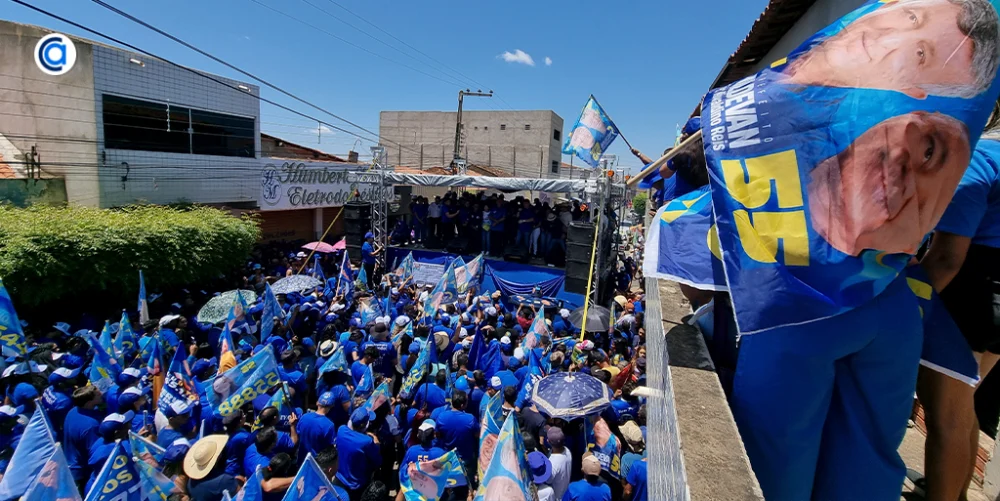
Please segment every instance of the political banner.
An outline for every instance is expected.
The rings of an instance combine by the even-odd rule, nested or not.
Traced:
[[[199,401],[199,384],[193,376],[187,359],[188,355],[185,345],[181,344],[177,347],[172,360],[165,374],[164,381],[157,403],[158,409],[165,412],[175,402],[180,402],[187,406],[191,405]]]
[[[539,311],[535,316],[529,329],[522,341],[520,346],[525,352],[541,346],[542,337],[551,335],[545,320],[544,311]]]
[[[500,391],[491,397],[486,395],[482,397],[487,400],[480,419],[479,459],[478,464],[478,478],[482,479],[485,472],[491,461],[497,446],[503,420],[503,396]]]
[[[374,384],[375,378],[371,365],[366,365],[362,376],[355,387],[353,393],[354,398],[366,398],[373,392],[375,388]],[[352,409],[353,407],[353,398],[352,399]]]
[[[310,453],[307,456],[281,501],[341,501],[329,480]]]
[[[265,283],[265,287],[263,305],[261,316],[261,332],[260,339],[265,340],[270,337],[274,326],[274,319],[278,319],[283,322],[285,319],[285,312],[281,307],[269,284]]]
[[[124,367],[133,359],[138,349],[138,338],[131,324],[128,314],[123,310],[119,325],[119,329],[114,341],[113,347],[115,352],[119,354],[119,365]]]
[[[347,363],[345,354],[342,346],[338,346],[332,355],[319,367],[318,372],[320,376],[328,372],[338,371],[346,373],[349,373],[349,366]],[[317,381],[318,384],[321,381]]]
[[[41,470],[31,486],[21,499],[21,501],[82,501],[61,446],[57,444],[55,450]]]
[[[437,284],[431,291],[423,306],[423,311],[426,317],[433,319],[437,311],[441,309],[442,305],[454,302],[458,300],[458,294],[454,268],[449,266]]]
[[[528,466],[527,455],[522,436],[517,423],[517,417],[515,413],[511,413],[504,422],[497,440],[496,449],[491,458],[474,497],[474,501],[491,501],[498,500],[523,501],[531,501],[537,499],[536,487],[533,481],[533,477]]]
[[[388,381],[384,381],[374,390],[363,405],[363,408],[373,412],[383,405],[391,402],[392,398],[392,394],[389,382]]]
[[[24,494],[55,452],[57,446],[53,432],[43,407],[36,405],[36,409],[25,428],[20,440],[10,459],[5,473],[0,481],[0,499],[16,499]]]
[[[477,257],[470,261],[460,268],[456,268],[455,272],[456,278],[456,288],[460,294],[466,293],[470,287],[477,287],[481,280],[484,267],[484,254],[480,253]]]
[[[113,385],[121,370],[113,351],[110,322],[106,321],[100,338],[95,337],[91,331],[82,335],[89,345],[93,353],[92,362],[89,373],[89,381],[103,392],[107,392],[109,388]]]
[[[430,340],[423,343],[415,361],[402,383],[399,390],[399,395],[403,397],[409,397],[423,379],[428,370],[429,366],[430,351],[434,343]]]
[[[603,470],[608,472],[614,479],[620,479],[621,444],[616,435],[612,433],[606,422],[602,418],[598,418],[592,423],[589,418],[585,420],[585,435],[587,442],[587,448],[599,461]]]
[[[138,295],[137,310],[139,317],[140,326],[143,327],[150,320],[150,316],[148,307],[148,303],[143,272],[140,268],[139,273],[139,282],[140,282]]]
[[[255,474],[248,478],[242,489],[239,490],[236,494],[233,501],[263,501],[263,490],[261,485],[263,478],[260,467],[258,466],[254,473]]]
[[[442,498],[446,489],[468,484],[467,475],[463,462],[454,448],[442,456],[428,461],[413,462],[406,466],[407,470],[402,477],[400,489],[406,501],[436,501]]]
[[[159,468],[163,460],[165,449],[157,444],[131,431],[129,433],[130,456],[137,460],[146,462],[152,466]]]
[[[174,489],[174,485],[173,480],[165,476],[161,471],[145,462],[141,461],[133,461],[133,464],[138,472],[138,474],[142,499],[146,501],[166,501],[169,496]]]
[[[281,381],[278,372],[278,366],[271,346],[266,346],[263,350],[229,370],[205,382],[205,394],[209,405],[212,410],[223,417],[229,416],[240,409],[244,404],[265,393]]]
[[[788,325],[799,325],[843,313],[868,302],[895,281],[925,237],[938,223],[969,163],[972,152],[1000,90],[996,83],[998,15],[990,0],[971,0],[958,3],[945,0],[868,1],[760,72],[709,92],[702,105],[702,133],[725,272],[740,333],[749,334]],[[894,50],[897,43],[910,44],[912,51]]]
[[[574,155],[583,160],[591,167],[597,167],[601,157],[620,133],[617,128],[594,97],[590,96],[578,119],[568,133],[562,150],[562,154]]]
[[[22,356],[26,354],[26,341],[24,335],[22,326],[14,308],[11,297],[0,279],[0,351],[4,357],[17,356]]]
[[[401,282],[407,282],[412,277],[413,273],[414,258],[413,257],[412,252],[409,252],[394,273]]]
[[[124,444],[119,440],[98,474],[86,497],[86,501],[137,501],[141,499],[139,474],[133,462],[135,446],[131,447],[131,451],[125,449]]]
[[[674,199],[660,207],[653,218],[647,231],[647,240],[643,262],[643,274],[648,277],[669,280],[702,290],[723,291],[727,290],[713,214],[710,188],[706,186]]]

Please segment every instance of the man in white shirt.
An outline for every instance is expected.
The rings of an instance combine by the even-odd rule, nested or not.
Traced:
[[[572,466],[572,454],[565,446],[565,437],[563,432],[560,428],[552,426],[547,431],[546,438],[551,451],[549,458],[551,465],[551,477],[548,484],[552,486],[555,500],[562,500],[570,482]]]
[[[433,202],[428,205],[428,217],[429,230],[432,235],[439,236],[439,230],[441,219],[442,205],[440,196],[436,196]]]

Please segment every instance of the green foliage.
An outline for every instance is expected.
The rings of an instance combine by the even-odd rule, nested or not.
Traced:
[[[638,192],[632,201],[633,203],[633,211],[641,218],[645,217],[647,204],[648,200],[648,194],[645,192]]]
[[[260,234],[257,223],[251,218],[238,219],[221,210],[205,207],[174,208],[159,206],[135,206],[112,210],[91,208],[33,206],[23,209],[0,205],[0,274],[18,306],[33,307],[58,301],[91,302],[95,294],[105,300],[135,299],[138,288],[138,270],[143,268],[147,287],[154,283],[156,288],[184,285],[213,279],[245,263]],[[107,306],[120,308],[128,303]]]

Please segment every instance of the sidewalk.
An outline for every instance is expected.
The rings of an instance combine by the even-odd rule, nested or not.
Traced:
[[[901,445],[898,450],[908,469],[908,477],[917,478],[923,474],[924,445],[925,435],[915,426],[908,429]],[[967,494],[968,501],[990,501],[983,492],[981,487],[974,481]],[[901,501],[919,501],[925,498],[912,493],[913,484],[908,478],[904,483]],[[986,435],[980,434],[980,444],[992,442]]]

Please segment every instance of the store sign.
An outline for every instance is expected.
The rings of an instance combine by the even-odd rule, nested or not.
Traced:
[[[38,68],[46,74],[54,76],[62,75],[72,70],[77,58],[77,52],[73,41],[65,35],[57,33],[52,33],[40,39],[34,50],[34,59]]]
[[[261,186],[258,203],[261,210],[286,210],[343,206],[356,192],[362,201],[374,201],[384,197],[393,198],[393,187],[380,187],[376,184],[362,181],[372,181],[371,176],[358,176],[358,171],[366,167],[356,164],[325,163],[319,162],[298,162],[267,158],[262,159]]]

